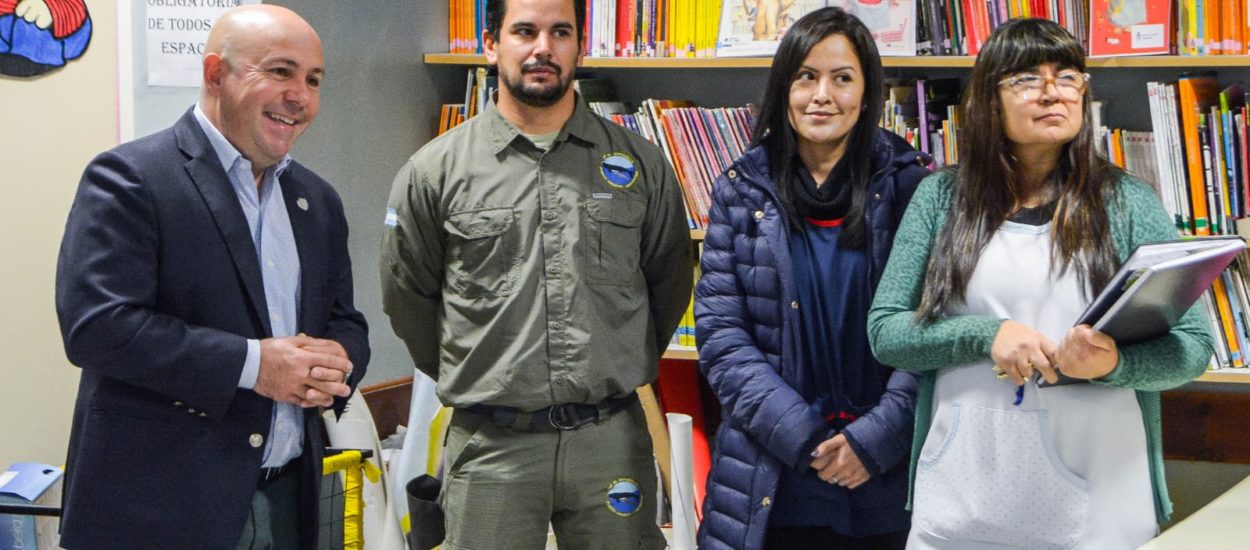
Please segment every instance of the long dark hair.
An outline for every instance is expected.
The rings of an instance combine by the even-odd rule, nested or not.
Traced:
[[[1044,19],[1009,19],[993,31],[978,56],[965,92],[959,141],[960,163],[953,170],[956,179],[950,211],[931,255],[917,318],[933,321],[947,305],[964,301],[967,284],[988,241],[1018,206],[1021,178],[1005,135],[999,83],[1004,77],[1048,63],[1085,71],[1085,57],[1080,43],[1058,24]],[[1108,192],[1121,174],[1095,151],[1090,105],[1091,93],[1087,85],[1083,100],[1083,122],[1079,133],[1065,147],[1050,178],[1058,195],[1052,222],[1051,264],[1060,272],[1074,267],[1086,292],[1100,292],[1119,264],[1111,238],[1106,206]]]
[[[863,217],[867,188],[872,176],[872,163],[877,129],[884,101],[884,73],[877,48],[869,30],[861,21],[839,8],[828,7],[813,11],[802,17],[786,32],[777,49],[770,70],[757,124],[753,136],[753,145],[761,145],[768,154],[770,168],[783,208],[789,213],[790,224],[797,224],[792,203],[793,187],[800,184],[792,166],[797,154],[797,138],[789,120],[789,90],[800,68],[813,48],[830,35],[844,35],[853,46],[864,76],[864,94],[859,118],[847,139],[845,152],[838,163],[846,165],[852,200],[846,215],[839,246],[860,249],[866,248],[866,231]]]

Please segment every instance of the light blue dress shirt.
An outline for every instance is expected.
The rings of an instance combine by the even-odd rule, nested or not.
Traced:
[[[293,336],[297,331],[301,268],[295,241],[279,179],[292,160],[287,154],[273,167],[266,169],[260,189],[256,186],[251,164],[206,117],[198,102],[193,111],[226,172],[247,220],[258,257],[273,337]],[[302,450],[303,416],[299,406],[286,403],[275,403],[269,438],[265,445],[263,467],[280,467],[300,455]],[[253,389],[258,376],[260,363],[260,340],[248,340],[246,359],[237,387]]]

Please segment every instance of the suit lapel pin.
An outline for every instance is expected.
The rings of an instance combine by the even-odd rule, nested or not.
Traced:
[[[297,206],[302,210],[307,211],[309,207],[307,199],[303,197],[299,197],[296,202]]]

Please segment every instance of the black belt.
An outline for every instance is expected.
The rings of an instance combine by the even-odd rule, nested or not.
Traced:
[[[627,396],[618,398],[609,398],[597,404],[569,403],[557,405],[529,412],[525,412],[513,407],[482,405],[471,405],[456,410],[487,417],[499,426],[520,431],[532,432],[576,429],[588,423],[605,421],[609,416],[638,402],[637,393],[632,393]]]
[[[262,467],[259,474],[259,480],[262,485],[276,480],[285,473],[294,470],[296,461],[293,460],[282,466],[276,467]]]

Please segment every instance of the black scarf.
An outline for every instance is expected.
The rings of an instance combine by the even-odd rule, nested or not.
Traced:
[[[851,205],[852,197],[849,181],[849,168],[846,163],[838,162],[830,172],[822,185],[818,186],[810,172],[797,156],[792,164],[794,172],[789,180],[791,184],[790,195],[797,223],[806,218],[826,220],[844,218]]]

